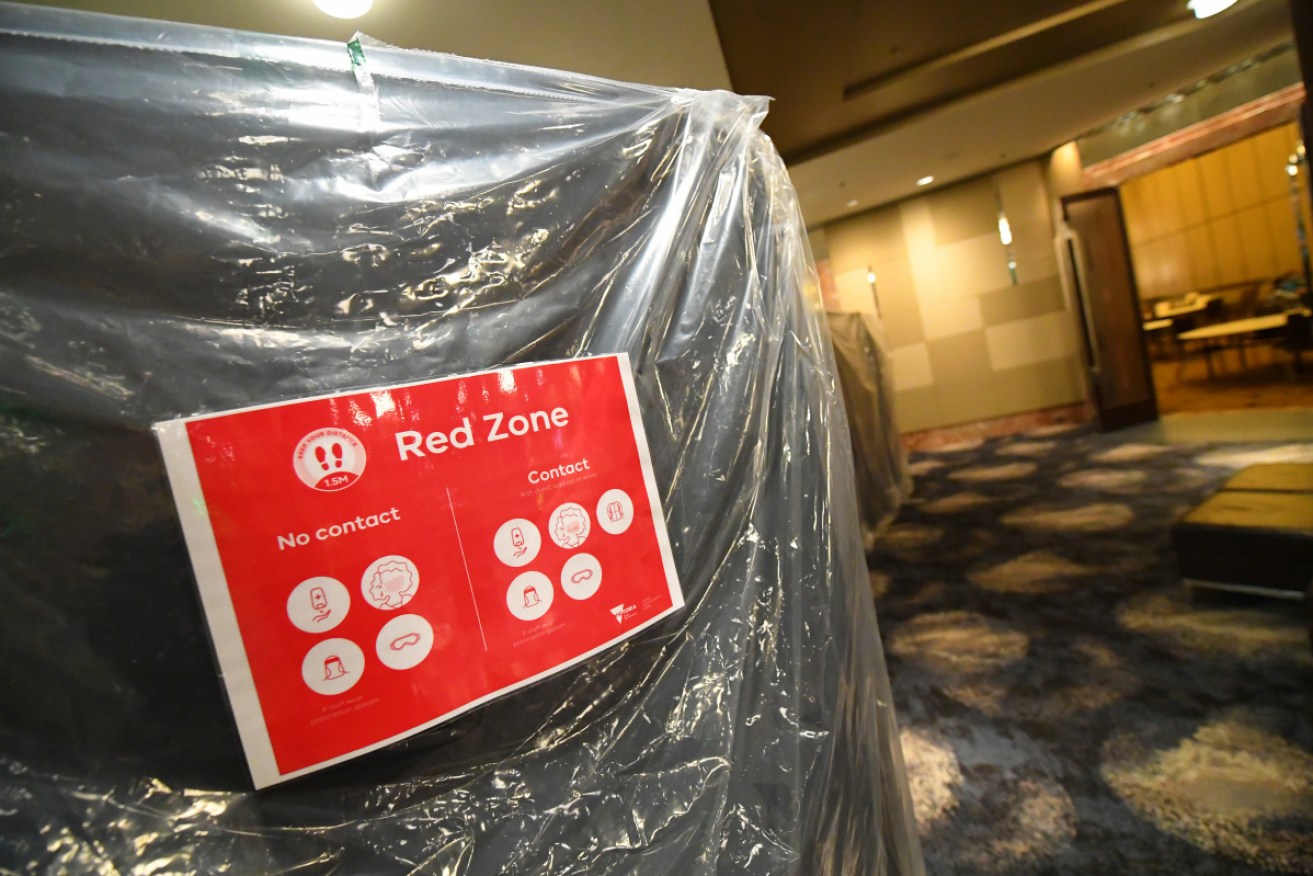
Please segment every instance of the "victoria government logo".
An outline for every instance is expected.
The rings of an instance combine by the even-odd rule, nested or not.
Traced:
[[[344,489],[355,483],[362,474],[366,464],[366,452],[364,446],[356,436],[344,429],[329,427],[316,430],[303,437],[296,447],[293,460],[293,465],[297,475],[306,485],[320,491],[331,492]]]

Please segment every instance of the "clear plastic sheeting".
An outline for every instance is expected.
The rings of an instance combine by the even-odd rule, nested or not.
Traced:
[[[812,272],[795,197],[776,152],[758,129],[766,101],[727,94],[659,89],[366,45],[369,77],[355,77],[344,46],[0,4],[0,604],[0,869],[52,873],[861,873],[919,873],[921,866],[859,534],[849,438],[825,329],[801,293]],[[284,786],[253,793],[218,680],[150,423],[164,418],[513,364],[625,350],[631,357],[687,610],[589,662],[403,743]]]
[[[892,521],[903,501],[911,494],[912,481],[893,410],[893,381],[882,326],[875,314],[831,312],[827,314],[852,439],[858,503],[864,546],[868,552],[872,550],[881,531]]]

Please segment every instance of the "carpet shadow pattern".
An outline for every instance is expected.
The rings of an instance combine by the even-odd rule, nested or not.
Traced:
[[[914,455],[915,492],[871,554],[872,578],[902,729],[902,740],[929,873],[1192,874],[1313,874],[1313,665],[1304,610],[1300,603],[1223,596],[1191,601],[1177,578],[1170,524],[1242,466],[1265,461],[1313,461],[1313,445],[1140,445],[1083,430],[1049,431]]]

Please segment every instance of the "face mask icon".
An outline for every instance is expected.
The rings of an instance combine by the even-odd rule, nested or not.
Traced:
[[[347,674],[341,659],[337,656],[330,656],[324,660],[324,680],[327,681],[335,680],[343,677]]]
[[[531,586],[527,586],[524,591],[524,607],[529,608],[538,605],[540,601],[536,589]]]

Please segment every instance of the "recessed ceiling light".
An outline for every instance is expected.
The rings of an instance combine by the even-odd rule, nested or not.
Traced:
[[[916,183],[919,186],[925,186],[930,184],[934,181],[935,177],[932,175],[927,175],[917,180]]]
[[[856,207],[859,204],[859,200],[855,198],[846,201],[846,206],[850,208]]]
[[[1197,19],[1203,19],[1217,14],[1229,8],[1235,4],[1236,0],[1188,0],[1187,6],[1194,14]]]
[[[370,10],[373,4],[373,0],[314,0],[315,5],[324,13],[333,17],[344,19],[352,19],[362,16]]]

